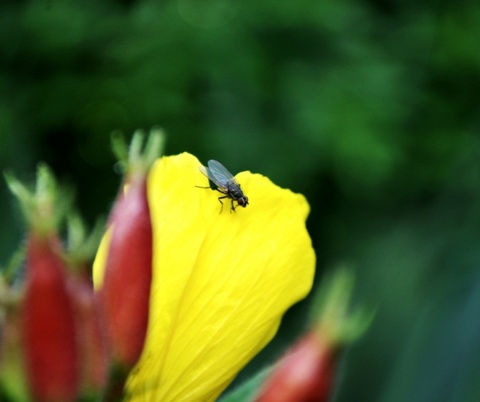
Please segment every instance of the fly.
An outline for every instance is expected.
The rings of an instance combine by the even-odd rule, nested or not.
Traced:
[[[199,169],[209,180],[211,189],[218,191],[225,195],[218,198],[219,202],[222,204],[221,213],[223,209],[223,204],[222,199],[229,198],[231,201],[231,210],[235,212],[235,207],[234,201],[236,201],[238,205],[245,207],[249,204],[247,195],[246,197],[243,192],[240,185],[235,178],[220,162],[213,160],[208,160],[208,167],[200,166]],[[208,188],[207,186],[202,188]]]

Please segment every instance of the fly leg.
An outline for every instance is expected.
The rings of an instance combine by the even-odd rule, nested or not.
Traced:
[[[219,197],[218,199],[222,206],[221,205],[221,209],[220,213],[222,212],[223,208],[223,202],[221,200],[226,198],[230,198],[228,197],[230,196],[226,195],[222,197]]]

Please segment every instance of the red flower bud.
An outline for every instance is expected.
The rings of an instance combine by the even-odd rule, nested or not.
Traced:
[[[316,331],[311,331],[298,341],[280,361],[269,378],[268,378],[255,402],[322,402],[327,401],[331,393],[335,366],[335,349],[323,339]]]
[[[78,275],[70,278],[69,284],[74,300],[75,313],[78,324],[78,331],[79,347],[81,355],[82,381],[82,389],[87,394],[97,394],[101,393],[107,384],[108,370],[108,354],[106,341],[98,306],[98,299],[93,290],[93,286],[89,277]]]
[[[32,231],[28,240],[27,249],[27,271],[25,297],[22,308],[23,326],[23,338],[28,379],[32,395],[36,402],[63,402],[74,401],[77,397],[79,377],[77,342],[75,328],[73,304],[66,283],[66,272],[62,262],[57,253],[59,247],[57,239],[53,236],[43,236]]]
[[[121,194],[117,200],[111,217],[112,233],[108,253],[102,290],[100,295],[106,322],[109,340],[115,362],[121,364],[125,368],[130,368],[136,363],[143,349],[147,328],[149,312],[150,290],[152,275],[152,229],[146,191],[146,179],[144,175],[137,174],[133,176],[129,182],[128,190],[125,195]]]

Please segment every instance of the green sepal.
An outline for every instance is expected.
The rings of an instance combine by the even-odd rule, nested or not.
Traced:
[[[84,222],[77,213],[70,213],[67,218],[67,227],[66,258],[69,266],[76,268],[81,268],[84,266],[89,266],[94,257],[97,250],[105,228],[104,220],[99,219],[90,233],[88,233]]]
[[[148,171],[155,160],[163,154],[165,141],[165,134],[161,128],[153,127],[145,140],[146,134],[141,130],[137,130],[133,135],[130,145],[127,145],[122,134],[117,131],[112,134],[112,149],[118,160],[118,164],[122,173],[128,176],[139,173],[145,175]]]
[[[7,283],[11,284],[15,280],[16,276],[25,260],[26,256],[26,249],[25,245],[21,244],[15,251],[11,256],[7,263],[3,266],[0,266],[0,270],[1,276]]]
[[[61,221],[70,207],[73,198],[72,192],[64,189],[60,190],[53,174],[49,168],[44,164],[39,164],[37,171],[37,178],[35,188],[33,191],[21,182],[10,172],[5,172],[4,174],[8,187],[18,200],[21,208],[26,220],[32,229],[39,234],[48,235],[56,231]]]
[[[352,311],[352,298],[355,282],[355,276],[353,270],[347,267],[343,266],[338,268],[325,279],[322,285],[315,294],[310,315],[310,322],[313,328],[323,337],[328,339],[332,345],[343,345],[348,344],[354,341],[364,334],[371,324],[374,318],[376,313],[375,309],[361,306]]]

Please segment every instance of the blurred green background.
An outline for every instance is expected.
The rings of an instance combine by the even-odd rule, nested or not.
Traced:
[[[21,179],[32,180],[37,162],[46,161],[61,180],[75,186],[78,208],[90,223],[108,212],[119,182],[110,148],[110,133],[117,128],[129,135],[136,129],[161,125],[168,133],[167,154],[189,151],[204,161],[217,158],[235,173],[244,169],[265,174],[278,184],[305,194],[311,205],[309,228],[318,257],[317,280],[339,263],[347,262],[356,268],[357,278],[356,298],[364,304],[378,307],[377,317],[369,332],[343,355],[335,401],[480,401],[480,390],[480,7],[476,1],[430,2],[390,0],[282,1],[189,0],[155,1],[142,0],[106,1],[2,1],[0,16],[0,168],[13,170]],[[288,312],[278,336],[240,375],[237,383],[272,361],[305,329],[309,298]],[[5,185],[0,185],[0,262],[5,263],[23,237],[23,227]]]

